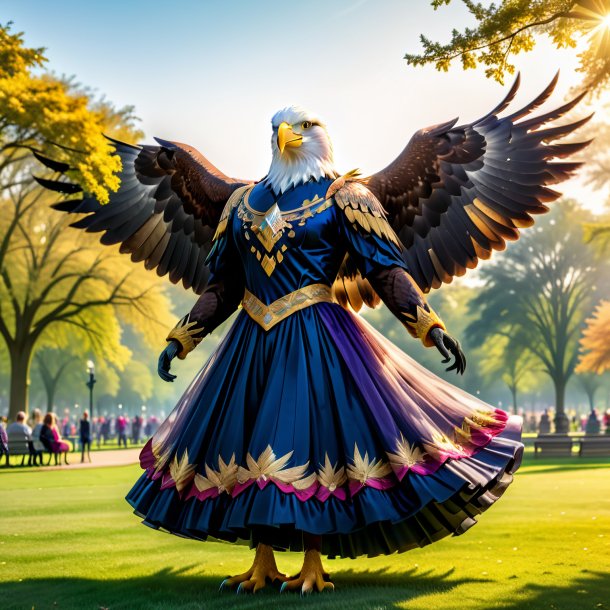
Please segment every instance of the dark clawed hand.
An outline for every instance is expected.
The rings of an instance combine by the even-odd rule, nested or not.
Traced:
[[[441,361],[445,364],[451,362],[451,357],[455,358],[454,363],[445,370],[450,371],[455,370],[457,374],[463,374],[466,367],[466,358],[464,353],[461,348],[459,341],[449,335],[442,328],[438,327],[431,330],[429,335],[432,340],[444,359]]]
[[[170,373],[171,361],[178,353],[180,346],[176,341],[171,341],[165,349],[161,353],[158,360],[158,374],[165,382],[173,382],[177,376]]]

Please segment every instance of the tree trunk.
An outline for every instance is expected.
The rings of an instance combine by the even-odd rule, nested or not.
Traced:
[[[567,434],[569,431],[569,420],[565,412],[565,399],[566,381],[563,379],[554,379],[555,397],[555,417],[554,421],[555,425],[555,434]]]
[[[10,383],[9,406],[9,419],[14,420],[18,411],[24,411],[28,413],[29,374],[32,354],[32,348],[28,346],[21,346],[21,350],[18,346],[10,352],[11,368]]]
[[[52,412],[53,410],[54,397],[56,391],[57,379],[54,379],[49,385],[45,383],[45,387],[47,396],[47,412]]]
[[[514,414],[517,414],[518,410],[517,401],[517,386],[515,385],[510,388],[511,390],[512,399],[513,405],[513,410]]]

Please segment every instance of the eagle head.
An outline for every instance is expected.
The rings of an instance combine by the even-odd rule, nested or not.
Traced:
[[[298,106],[290,106],[279,111],[272,117],[272,160],[269,172],[265,180],[277,194],[281,193],[292,187],[310,180],[328,177],[334,178],[338,176],[334,166],[332,147],[325,124],[314,114]]]

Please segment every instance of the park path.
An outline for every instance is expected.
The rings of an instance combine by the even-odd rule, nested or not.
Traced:
[[[69,465],[54,466],[56,465],[37,467],[37,470],[56,470],[77,469],[129,465],[138,463],[141,448],[96,451],[91,452],[91,462],[80,463],[80,452],[72,452],[68,454]],[[45,463],[48,458],[48,454],[45,454]]]

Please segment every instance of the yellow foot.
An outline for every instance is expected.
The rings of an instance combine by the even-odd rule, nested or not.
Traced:
[[[279,572],[276,563],[272,547],[262,544],[258,544],[254,560],[252,567],[245,573],[231,577],[226,578],[220,585],[220,591],[236,588],[237,594],[249,592],[255,593],[274,581],[285,582],[288,578]]]
[[[300,589],[301,595],[307,595],[315,592],[334,591],[334,585],[330,580],[329,574],[324,571],[321,560],[320,552],[316,550],[307,550],[305,553],[304,562],[300,573],[284,582],[281,588],[281,592],[290,591],[295,591]]]

